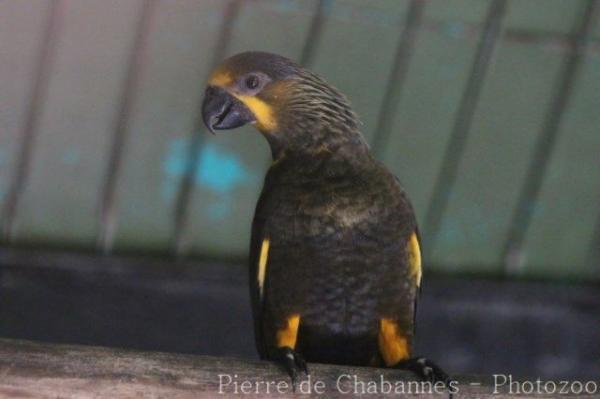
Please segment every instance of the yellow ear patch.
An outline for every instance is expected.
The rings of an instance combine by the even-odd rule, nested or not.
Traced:
[[[263,296],[264,284],[266,273],[268,258],[270,244],[270,240],[268,238],[263,240],[261,247],[258,268],[257,280],[259,289],[260,298],[262,299]]]
[[[287,318],[285,327],[277,331],[276,338],[277,348],[287,347],[295,349],[297,341],[297,337],[300,320],[299,314],[294,314]]]
[[[272,132],[276,129],[277,125],[273,110],[271,106],[255,96],[250,96],[233,93],[231,94],[235,97],[247,106],[253,114],[256,119],[257,127],[264,132]]]
[[[413,233],[411,236],[407,245],[407,250],[409,266],[409,271],[411,276],[415,277],[417,286],[418,287],[420,286],[422,275],[421,254],[420,247],[416,233]]]
[[[378,341],[378,345],[380,353],[387,367],[392,366],[403,360],[410,358],[410,350],[408,340],[398,329],[397,323],[391,319],[385,318],[380,319],[380,327]]]

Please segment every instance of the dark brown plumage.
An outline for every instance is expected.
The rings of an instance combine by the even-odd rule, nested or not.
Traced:
[[[282,361],[294,379],[297,371],[305,367],[304,361],[359,365],[384,365],[411,369],[428,378],[447,380],[446,374],[426,359],[411,357],[414,334],[414,316],[421,271],[417,225],[412,207],[397,179],[372,156],[359,130],[360,125],[346,97],[313,73],[278,55],[250,51],[231,57],[216,69],[210,81],[203,107],[205,122],[211,131],[235,127],[253,122],[270,143],[273,158],[254,217],[250,250],[250,280],[257,346],[262,358]]]

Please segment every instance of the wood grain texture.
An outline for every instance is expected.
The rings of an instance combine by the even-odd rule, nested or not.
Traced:
[[[266,393],[266,383],[272,381],[276,383],[287,382],[288,378],[275,364],[261,361],[177,354],[142,352],[96,347],[46,344],[27,341],[0,339],[0,397],[21,397],[28,398],[57,397],[96,398],[101,397],[184,398],[245,397],[325,397],[329,398],[352,397],[348,391],[354,389],[353,377],[362,382],[386,380],[392,384],[407,383],[412,379],[411,373],[395,370],[310,364],[312,386],[318,381],[323,381],[323,393],[308,392],[308,384],[298,386],[295,394],[290,387],[281,394],[271,384],[270,393]],[[492,377],[459,377],[458,393],[453,398],[466,398],[470,397],[499,399],[511,397],[502,388],[494,395]],[[363,393],[364,397],[401,397],[393,392],[388,395],[379,393]],[[448,393],[436,395],[426,394],[401,396],[422,398],[448,397]],[[252,392],[242,393],[241,384],[247,380]],[[227,377],[222,377],[220,386],[220,375],[231,375],[232,383],[226,386]],[[338,377],[346,375],[352,376],[344,379],[340,385],[335,384]],[[534,396],[522,394],[516,396],[522,398]],[[233,382],[238,382],[237,394]],[[592,396],[578,395],[583,398]]]

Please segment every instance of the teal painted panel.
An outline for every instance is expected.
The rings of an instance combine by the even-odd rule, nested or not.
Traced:
[[[443,1],[436,0],[429,1],[427,7],[428,9],[427,13],[428,19],[436,21],[441,21],[451,26],[453,25],[457,31],[464,32],[465,28],[462,24],[467,23],[471,24],[473,23],[478,24],[482,22],[491,2],[488,0],[459,0]]]
[[[270,162],[271,154],[265,139],[251,126],[233,131],[220,132],[214,137],[204,131],[205,141],[198,160],[196,181],[190,209],[188,230],[189,250],[196,254],[216,256],[242,257],[247,255],[252,217],[263,182],[263,177]],[[244,2],[233,28],[231,45],[226,49],[229,55],[248,50],[259,50],[277,53],[299,60],[317,2],[296,1],[272,1]],[[175,155],[181,150],[171,148]]]
[[[390,140],[382,159],[400,179],[409,194],[416,212],[418,221],[423,222],[441,164],[443,156],[454,121],[455,116],[469,72],[477,44],[477,40],[456,27],[465,24],[461,19],[447,20],[448,29],[438,31],[426,30],[419,32],[401,101],[394,120]],[[446,9],[445,2],[431,2],[426,9],[426,18],[442,14]],[[483,18],[486,12],[485,8],[480,8],[479,19]],[[428,237],[423,237],[423,246],[428,247]]]
[[[20,136],[24,128],[30,97],[32,91],[38,53],[43,36],[49,2],[41,0],[27,2],[11,1],[0,2],[0,61],[0,126],[0,208],[3,206],[12,177],[15,171],[17,150],[19,150]]]
[[[474,267],[477,272],[501,272],[502,253],[512,215],[528,168],[535,144],[553,92],[554,83],[564,54],[537,46],[518,43],[505,42],[500,44],[483,89],[463,155],[457,173],[457,178],[451,191],[450,198],[432,254],[435,264],[443,264],[448,271],[467,270]]]
[[[270,162],[270,152],[266,140],[250,126],[232,131],[221,132],[213,137],[207,137],[199,155],[196,169],[195,190],[191,199],[192,203],[189,214],[188,236],[190,252],[199,255],[242,258],[247,255],[250,238],[251,223],[257,199],[263,184],[263,177]]]
[[[592,237],[600,216],[600,111],[600,56],[594,54],[586,60],[569,107],[564,116],[559,138],[545,174],[538,202],[535,206],[532,222],[525,240],[522,257],[524,261],[523,274],[530,276],[537,276],[554,278],[571,277],[592,277],[599,278],[600,259],[587,258],[592,255]]]
[[[243,1],[238,17],[234,23],[234,27],[231,38],[231,42],[227,48],[227,55],[231,55],[245,51],[263,51],[274,52],[298,61],[307,36],[311,21],[316,10],[317,2],[313,1],[293,0],[261,0],[252,2]]]
[[[581,13],[585,6],[586,0],[571,0],[567,1],[561,0],[510,0],[508,9],[507,22],[505,26],[508,29],[515,29],[531,31],[568,33],[572,30],[573,22]]]
[[[369,141],[376,127],[379,108],[382,102],[394,58],[395,50],[403,28],[406,9],[408,2],[395,0],[372,2],[348,1],[335,1],[327,15],[322,37],[317,47],[318,51],[312,68],[347,96],[363,123],[363,133]]]
[[[48,243],[91,246],[95,239],[98,197],[105,168],[109,140],[113,132],[119,98],[126,71],[141,1],[130,1],[108,0],[104,1],[82,1],[64,2],[55,65],[50,66],[52,73],[49,84],[47,101],[43,105],[39,128],[35,142],[30,177],[19,208],[18,216],[15,222],[17,242],[33,242],[42,241]]]
[[[153,21],[147,42],[139,86],[130,120],[122,170],[117,192],[118,226],[115,239],[115,250],[150,248],[157,250],[167,250],[173,230],[173,209],[187,152],[185,146],[193,128],[204,88],[204,81],[209,70],[227,1],[215,0],[211,1],[178,0],[156,2]]]
[[[141,0],[83,0],[66,2],[56,60],[34,147],[31,173],[16,223],[17,241],[93,247],[97,230],[98,204],[114,124],[141,4]],[[117,193],[117,250],[167,250],[172,238],[174,204],[188,150],[189,139],[210,68],[227,0],[156,0],[139,89],[133,106]],[[424,260],[446,271],[498,272],[507,230],[564,54],[562,48],[512,42],[501,43],[483,91],[440,234],[431,259]],[[477,44],[478,32],[473,28],[483,23],[490,0],[427,1],[423,28],[419,32],[389,142],[380,156],[403,182],[415,206],[419,221],[423,221]],[[592,234],[599,217],[598,121],[600,68],[597,52],[591,51],[559,136],[525,242],[522,275],[553,277],[592,276],[600,259],[588,260]],[[266,141],[250,127],[211,136],[202,131],[204,142],[199,154],[187,232],[189,248],[193,255],[244,257],[247,253],[251,219],[270,155]],[[314,69],[348,96],[363,120],[366,137],[372,137],[406,15],[409,0],[332,0],[325,9],[322,35],[315,43]],[[17,139],[22,127],[48,0],[0,1],[0,164],[0,203],[14,169]],[[272,51],[299,60],[318,2],[301,0],[242,0],[225,54],[251,50]],[[510,0],[505,28],[542,33],[568,33],[584,8],[585,0]],[[425,250],[434,246],[429,237],[422,237]],[[597,22],[594,31],[598,46],[600,26]]]

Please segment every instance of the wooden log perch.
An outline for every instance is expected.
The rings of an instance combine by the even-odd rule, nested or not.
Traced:
[[[412,374],[398,370],[310,364],[310,378],[304,377],[293,392],[288,376],[276,365],[265,361],[125,350],[96,347],[48,344],[35,342],[0,339],[0,397],[39,398],[99,398],[194,398],[267,397],[346,398],[360,395],[367,398],[392,397],[449,397],[448,391],[441,390],[439,394],[428,390],[428,384],[416,380]],[[462,377],[457,379],[455,398],[469,398],[548,397],[550,395],[509,395],[507,385],[495,388],[493,378]],[[597,397],[597,395],[581,395],[577,397]]]

